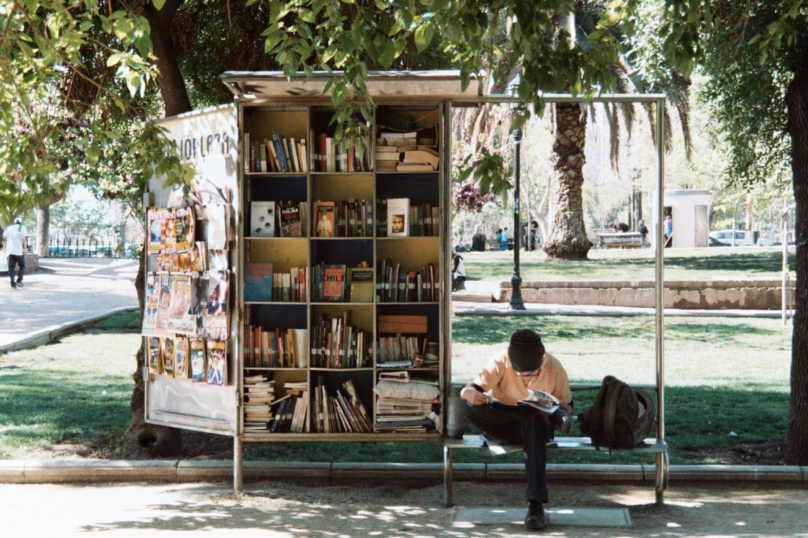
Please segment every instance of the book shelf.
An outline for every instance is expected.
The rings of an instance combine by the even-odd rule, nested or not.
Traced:
[[[427,104],[386,106],[377,108],[377,123],[370,137],[370,147],[362,160],[347,150],[321,164],[319,147],[338,149],[333,143],[334,127],[330,122],[334,110],[318,105],[273,107],[265,103],[254,108],[242,100],[242,161],[238,167],[243,198],[241,226],[237,243],[243,262],[272,262],[275,273],[305,266],[307,273],[307,290],[301,303],[245,301],[240,290],[237,299],[244,326],[306,330],[310,353],[302,368],[251,366],[243,345],[237,346],[236,367],[239,387],[246,387],[243,379],[260,374],[273,381],[276,400],[285,397],[287,384],[306,384],[307,413],[297,431],[271,431],[271,420],[266,431],[258,431],[255,426],[245,429],[244,411],[239,418],[239,437],[246,442],[312,440],[439,440],[445,428],[445,394],[444,294],[445,250],[440,224],[424,208],[428,207],[443,212],[444,173],[442,164],[436,171],[398,171],[394,169],[378,170],[375,160],[376,141],[390,124],[404,125],[422,119],[409,132],[425,133],[424,138],[443,163],[443,108],[440,99]],[[434,382],[438,392],[437,401],[430,407],[436,418],[426,430],[390,429],[378,423],[376,389],[381,377],[404,371],[414,380]],[[430,362],[406,367],[384,367],[379,364],[379,338],[398,336],[379,332],[379,316],[417,316],[428,324],[425,332],[408,336],[423,352],[429,342]],[[289,200],[307,203],[307,233],[302,237],[252,237],[250,227],[252,202],[283,202]],[[330,397],[350,380],[371,421],[367,431],[319,431],[326,427],[315,409],[324,389]],[[372,270],[375,293],[370,301],[352,302],[348,293],[336,299],[324,297],[317,287],[318,268],[338,267],[355,268],[363,263]],[[307,169],[288,172],[255,170],[255,164],[244,161],[252,155],[248,144],[258,146],[276,134],[281,139],[294,139],[297,148],[306,147]],[[322,320],[342,320],[341,332],[349,325],[354,333],[363,331],[367,350],[364,364],[352,353],[329,355],[331,364],[317,364],[314,339]],[[405,302],[381,302],[378,297],[380,281],[377,270],[385,260],[399,269],[397,277],[413,275],[432,263],[435,276],[424,275],[422,286],[430,285],[435,290],[428,301],[422,297]],[[319,228],[314,208],[317,201],[331,201],[358,208],[360,200],[372,202],[369,227],[360,229],[356,238],[337,231],[351,230],[352,219],[341,228],[337,215],[332,232],[327,226]],[[418,207],[411,215],[420,217],[421,229],[415,223],[407,230],[423,236],[388,237],[377,221],[378,200],[409,199],[409,206]],[[240,405],[250,405],[248,395]],[[410,279],[414,290],[418,278]],[[358,419],[353,423],[361,430]]]

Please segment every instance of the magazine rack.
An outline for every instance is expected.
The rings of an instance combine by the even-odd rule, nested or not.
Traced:
[[[446,439],[447,396],[451,393],[451,261],[451,122],[453,106],[477,106],[483,103],[509,103],[511,96],[483,96],[477,79],[463,92],[459,72],[379,72],[369,74],[367,89],[376,102],[374,126],[364,164],[348,153],[354,166],[322,165],[312,154],[328,153],[327,138],[335,138],[330,97],[321,95],[332,74],[318,72],[307,82],[302,75],[288,78],[280,72],[227,72],[220,77],[235,97],[234,104],[168,118],[158,122],[176,142],[182,161],[196,168],[195,185],[229,206],[228,272],[230,281],[227,376],[225,386],[213,386],[147,372],[145,418],[150,423],[231,436],[234,440],[234,489],[242,489],[242,443],[285,441],[438,441]],[[321,318],[345,320],[349,310],[351,326],[367,335],[372,361],[358,365],[336,352],[335,364],[351,368],[321,367],[302,351],[294,363],[280,365],[264,358],[256,362],[246,327],[306,331],[310,343]],[[406,372],[415,379],[437,385],[432,429],[385,429],[376,392],[383,372]],[[406,369],[380,367],[380,321],[402,320],[396,316],[408,316],[419,329],[407,334],[429,344],[432,362]],[[272,431],[246,418],[250,402],[248,381],[260,375],[274,380],[274,398],[306,399],[305,413],[288,423],[290,431]],[[354,268],[363,262],[373,268],[373,285],[379,297],[352,303],[347,295],[336,301],[324,301],[314,293],[316,270],[339,266]],[[372,202],[370,231],[318,236],[312,204],[319,199],[349,204],[363,200]],[[297,300],[275,295],[268,300],[244,300],[244,271],[253,263],[272,264],[273,273],[292,274],[305,268],[305,290]],[[322,396],[333,397],[349,379],[368,414],[369,432],[346,431],[324,432]],[[395,170],[377,145],[382,132],[417,132],[416,142],[437,153],[437,170]],[[253,202],[294,202],[304,216],[303,236],[261,237],[251,228]],[[408,269],[407,275],[434,263],[436,295],[403,302],[389,302],[380,267],[386,264]],[[400,226],[379,217],[385,206],[380,201],[408,198],[411,207],[438,207],[430,234],[416,227],[403,237],[389,237],[383,225]],[[656,249],[658,439],[664,440],[664,405],[662,355],[662,250]],[[147,208],[167,208],[172,194],[162,188],[162,177],[151,181],[144,201]],[[664,103],[664,96],[610,96],[595,100],[638,102]],[[346,425],[362,426],[350,407],[330,410]],[[286,147],[291,161],[273,171],[271,154]],[[203,211],[198,216],[196,241],[204,241],[210,230]],[[546,96],[547,101],[580,102],[569,96]],[[665,472],[666,458],[657,454],[657,473]],[[272,135],[288,140],[293,144],[277,146]],[[662,180],[663,151],[659,151],[659,186]],[[151,257],[146,271],[156,271],[156,261]],[[661,213],[662,199],[654,210]]]

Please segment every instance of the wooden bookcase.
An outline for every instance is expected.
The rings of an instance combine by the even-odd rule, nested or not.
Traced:
[[[369,170],[354,172],[324,172],[314,169],[307,172],[246,172],[243,165],[249,150],[242,145],[239,179],[243,195],[237,245],[241,262],[272,262],[276,271],[283,272],[292,267],[306,267],[308,280],[306,302],[292,303],[270,302],[244,302],[241,286],[237,286],[238,307],[244,325],[277,328],[307,329],[310,341],[313,326],[321,316],[336,317],[350,310],[351,324],[371,334],[372,364],[361,368],[317,368],[309,362],[306,368],[271,368],[246,366],[243,345],[237,345],[236,370],[239,393],[243,395],[244,375],[269,374],[275,381],[276,397],[285,395],[284,384],[291,382],[307,382],[309,403],[308,433],[244,431],[243,410],[239,415],[237,435],[245,442],[261,442],[307,440],[440,440],[445,429],[446,409],[443,387],[447,386],[446,310],[448,242],[444,236],[444,227],[434,222],[436,235],[424,237],[380,237],[377,224],[378,199],[409,198],[412,206],[427,204],[439,208],[442,222],[446,217],[445,195],[448,188],[444,163],[447,146],[443,140],[444,105],[440,99],[421,101],[417,104],[383,105],[376,109],[377,120],[393,114],[419,119],[432,112],[417,127],[432,127],[438,136],[439,169],[433,172],[401,172],[377,169],[373,162],[376,137],[383,128],[377,124],[370,140]],[[406,368],[411,376],[433,379],[441,389],[438,424],[434,431],[393,433],[324,433],[315,431],[314,389],[320,376],[324,379],[326,388],[332,390],[350,378],[374,423],[376,418],[376,397],[373,391],[382,370],[377,364],[378,320],[380,315],[425,315],[428,320],[427,341],[438,344],[438,364],[425,368]],[[321,263],[355,267],[363,261],[374,268],[374,288],[378,281],[377,270],[383,259],[389,259],[413,271],[429,263],[436,264],[439,274],[439,298],[430,302],[315,302],[312,280],[315,265]],[[282,137],[306,141],[307,153],[315,152],[316,142],[310,134],[333,133],[333,126],[328,126],[334,110],[317,104],[299,106],[263,104],[254,107],[241,100],[241,144],[249,132],[249,141],[261,141],[277,133]],[[313,206],[315,200],[371,200],[373,204],[373,236],[316,238]],[[301,238],[272,237],[265,238],[249,237],[251,203],[257,201],[283,201],[307,202],[308,235]],[[384,368],[384,372],[402,369]]]

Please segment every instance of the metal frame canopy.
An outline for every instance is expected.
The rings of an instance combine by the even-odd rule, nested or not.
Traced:
[[[417,104],[419,98],[432,102],[439,100],[444,102],[444,141],[451,142],[453,107],[470,107],[488,104],[518,104],[520,100],[508,94],[486,94],[481,79],[472,75],[468,88],[463,90],[459,71],[368,71],[367,86],[368,92],[379,105],[402,103]],[[220,75],[221,82],[235,95],[237,104],[248,107],[272,105],[317,105],[330,106],[331,96],[323,93],[329,80],[342,72],[317,71],[307,80],[305,74],[298,73],[288,76],[281,72],[273,71],[253,72],[229,71]],[[663,236],[664,180],[664,153],[665,143],[664,114],[666,99],[665,94],[604,94],[588,99],[568,94],[541,94],[542,99],[547,103],[637,103],[655,106],[657,165],[656,203],[652,211],[656,211],[657,237]],[[655,256],[655,343],[657,404],[658,408],[657,438],[663,441],[665,437],[664,402],[664,251],[662,242],[657,240]],[[449,293],[444,315],[446,360],[444,393],[448,395],[451,384],[451,296]],[[656,453],[657,502],[661,504],[667,483],[668,453]],[[444,238],[451,238],[451,222],[447,217],[441,225]],[[444,189],[443,207],[451,207],[451,189]],[[445,151],[443,165],[448,170],[451,166],[451,151]],[[451,276],[448,264],[444,263],[443,281],[448,282]]]

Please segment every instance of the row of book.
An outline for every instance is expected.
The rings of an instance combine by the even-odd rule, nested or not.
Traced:
[[[373,202],[369,200],[358,200],[350,199],[346,201],[338,201],[318,200],[313,202],[313,219],[312,228],[317,238],[348,237],[373,237]]]
[[[307,237],[308,210],[307,202],[285,201],[253,201],[250,205],[250,222],[249,237]]]
[[[439,272],[437,263],[432,263],[422,266],[420,271],[411,271],[389,259],[384,259],[377,268],[376,289],[376,303],[435,302],[439,300]]]
[[[367,151],[360,159],[355,147],[348,147],[345,142],[335,143],[332,137],[329,137],[327,133],[321,133],[317,135],[311,130],[311,135],[314,146],[314,151],[312,157],[311,170],[321,172],[358,172],[371,171],[372,167],[369,164]]]
[[[380,432],[425,432],[436,428],[437,415],[434,411],[434,406],[439,402],[439,395],[438,382],[430,379],[412,379],[405,370],[395,372],[380,372],[379,377],[379,382],[374,390],[377,394],[375,431]]]
[[[226,342],[201,338],[187,338],[179,336],[172,338],[168,337],[160,338],[151,337],[147,338],[148,368],[149,373],[161,375],[171,378],[191,379],[195,381],[220,386],[227,385]]]
[[[307,329],[281,328],[271,329],[254,326],[245,326],[243,343],[244,363],[246,368],[270,367],[275,368],[304,368],[308,367],[309,358]]]
[[[244,376],[244,391],[245,399],[243,407],[244,409],[244,432],[262,432],[268,429],[267,425],[274,417],[270,406],[275,403],[276,398],[275,393],[275,380],[271,380],[267,375],[261,374]]]
[[[377,199],[377,236],[382,237],[416,237],[439,236],[440,208],[431,204],[410,205],[410,198],[398,198],[396,199]]]
[[[250,148],[245,153],[244,171],[265,173],[276,172],[295,172],[308,173],[308,154],[305,140],[301,139],[297,142],[292,138],[283,138],[274,133],[270,139],[258,140],[250,140],[250,133],[244,132],[244,139],[245,148]]]
[[[317,264],[312,267],[313,272],[312,289],[314,302],[342,302],[369,303],[373,301],[373,269],[363,262],[362,266],[348,269],[346,265],[330,264]]]
[[[283,386],[287,395],[268,406],[276,408],[271,421],[267,423],[267,428],[271,433],[290,432],[295,433],[310,432],[309,419],[309,402],[307,382],[288,382]]]
[[[372,433],[372,420],[360,398],[353,383],[353,379],[349,379],[341,384],[341,389],[337,389],[334,394],[329,393],[324,384],[323,376],[318,376],[316,389],[314,397],[314,430],[323,433]]]
[[[401,146],[377,145],[375,155],[376,167],[379,172],[390,171],[394,170],[400,172],[432,172],[438,170],[439,166],[439,153],[434,149],[429,147],[413,145]]]
[[[397,334],[396,336],[381,336],[377,342],[377,360],[378,366],[391,368],[400,367],[410,367],[425,368],[438,366],[438,358],[436,353],[427,354],[427,342],[425,338],[417,336]]]
[[[312,368],[359,368],[372,367],[372,335],[368,332],[351,324],[351,310],[346,310],[341,317],[334,317],[330,319],[325,314],[312,327],[311,356]]]
[[[292,267],[288,273],[275,273],[273,262],[245,262],[244,283],[244,302],[284,302],[299,303],[306,302],[307,288],[307,267]]]

